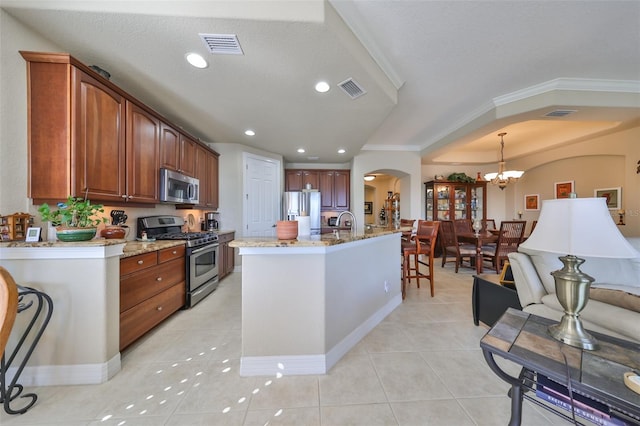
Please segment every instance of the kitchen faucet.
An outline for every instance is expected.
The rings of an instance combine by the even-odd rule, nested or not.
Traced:
[[[340,222],[342,215],[347,214],[351,216],[352,220],[350,228],[352,236],[355,236],[357,229],[357,224],[356,219],[353,213],[349,211],[342,211],[338,216],[336,222],[336,226],[338,227],[340,226]]]

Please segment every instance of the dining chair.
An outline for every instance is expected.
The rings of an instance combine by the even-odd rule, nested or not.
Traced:
[[[496,224],[494,219],[484,219],[482,220],[483,226],[483,230],[496,229]]]
[[[18,308],[18,292],[16,283],[8,271],[0,266],[0,357],[3,354],[17,314]]]
[[[472,223],[470,219],[455,219],[454,222],[455,230],[457,234],[464,233],[469,233],[474,232],[472,227]]]
[[[402,287],[402,298],[405,299],[406,295],[406,283],[416,277],[417,287],[420,288],[420,278],[427,278],[430,282],[431,297],[434,297],[434,274],[433,270],[434,254],[435,248],[440,222],[436,221],[419,220],[416,233],[412,240],[402,243],[403,260]],[[429,272],[427,275],[419,271],[420,264],[428,267]],[[413,256],[413,268],[411,264],[411,256]],[[420,256],[424,257],[420,260]]]
[[[444,267],[447,262],[455,261],[455,272],[458,273],[459,266],[460,266],[466,257],[469,261],[469,267],[473,267],[473,261],[476,255],[476,248],[474,244],[459,243],[453,221],[447,220],[443,221],[440,221],[439,234],[439,239],[441,243],[442,253],[442,267]],[[447,260],[448,255],[454,256],[451,260]]]
[[[536,226],[538,221],[537,220],[533,220],[535,221],[532,221],[531,229],[529,234],[530,236],[533,232]]]
[[[523,238],[526,225],[526,221],[503,221],[501,224],[497,241],[495,247],[487,246],[482,246],[482,252],[483,260],[490,261],[497,274],[502,270],[502,265],[507,259],[508,254],[516,251]]]
[[[403,231],[401,237],[402,241],[408,241],[410,240],[413,233],[413,228],[414,224],[416,220],[414,219],[402,219],[401,217],[400,222],[400,226],[401,228],[410,227],[412,228],[410,231]]]

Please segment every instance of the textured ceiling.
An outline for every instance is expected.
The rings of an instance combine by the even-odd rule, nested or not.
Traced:
[[[0,0],[1,8],[86,64],[96,64],[112,73],[112,81],[206,142],[240,143],[283,155],[287,162],[345,163],[362,150],[419,150],[424,162],[469,163],[495,162],[498,151],[497,132],[507,131],[505,155],[507,159],[638,123],[640,108],[640,1],[584,1],[562,2],[536,1],[313,1],[170,1],[140,2]],[[210,55],[197,33],[236,33],[245,55]],[[336,85],[351,77],[368,92],[353,101]],[[195,51],[205,55],[210,66],[202,71],[192,68],[184,60],[185,53]],[[579,111],[564,118],[547,118],[543,115],[557,108]],[[313,84],[322,78],[331,84],[331,90],[323,95],[313,91]],[[242,134],[249,127],[257,132],[252,139]],[[296,148],[306,148],[306,154],[296,154]],[[337,154],[338,147],[348,150],[344,155]]]

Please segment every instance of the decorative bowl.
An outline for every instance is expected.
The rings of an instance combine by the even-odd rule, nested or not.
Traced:
[[[126,232],[125,228],[118,226],[110,226],[103,228],[100,234],[100,235],[106,239],[121,239],[125,238],[126,234]]]
[[[298,234],[298,221],[278,221],[276,224],[276,234],[278,239],[284,240],[288,240],[295,239]]]

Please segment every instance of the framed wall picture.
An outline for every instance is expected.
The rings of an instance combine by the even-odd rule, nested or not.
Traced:
[[[524,195],[524,207],[525,211],[538,211],[540,208],[540,195],[538,194],[528,194]]]
[[[369,202],[365,201],[364,204],[364,214],[373,214],[373,202]]]
[[[39,227],[28,227],[27,229],[25,242],[38,242],[40,239],[41,228]]]
[[[570,198],[570,193],[574,192],[574,181],[565,181],[563,182],[558,182],[554,183],[554,193],[556,199],[565,198]]]
[[[602,197],[606,199],[607,207],[611,210],[617,210],[621,209],[621,187],[615,187],[617,188],[612,188],[594,189],[594,197]]]

